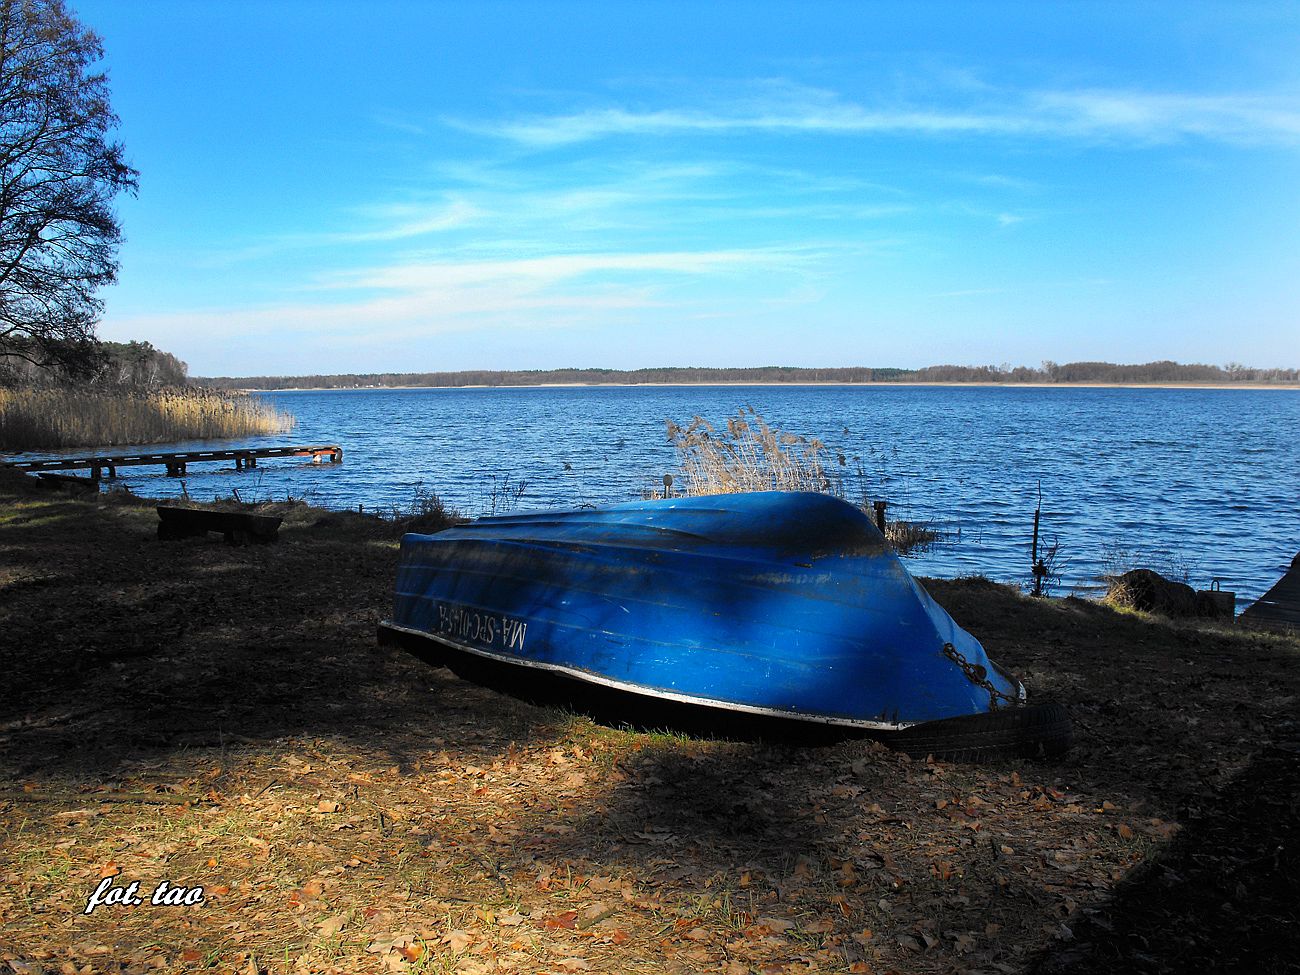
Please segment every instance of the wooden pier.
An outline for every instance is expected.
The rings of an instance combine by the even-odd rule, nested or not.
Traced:
[[[1277,583],[1257,601],[1245,610],[1237,619],[1240,624],[1257,628],[1300,635],[1300,554],[1296,554],[1289,569]]]
[[[77,470],[91,470],[91,481],[99,481],[107,471],[107,478],[116,478],[118,467],[151,465],[164,466],[168,476],[185,476],[188,463],[234,461],[236,470],[256,468],[259,458],[310,457],[313,463],[342,463],[343,449],[337,445],[320,445],[315,446],[292,446],[173,452],[160,452],[54,458],[39,460],[5,462],[5,466],[32,473]]]

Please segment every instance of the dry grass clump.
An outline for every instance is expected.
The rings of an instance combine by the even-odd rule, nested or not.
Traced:
[[[680,493],[692,496],[779,490],[830,492],[833,485],[824,470],[819,456],[825,448],[820,441],[782,432],[769,425],[751,406],[740,409],[738,416],[727,420],[726,430],[721,432],[706,420],[696,415],[686,428],[667,420],[668,438],[676,448],[685,484]]]
[[[0,389],[0,449],[13,451],[88,446],[156,443],[192,439],[221,439],[286,432],[294,426],[294,417],[248,395],[196,388],[174,387],[150,391],[118,389],[81,389],[66,387]]]
[[[906,553],[926,551],[940,539],[940,533],[925,522],[900,521],[887,521],[884,534],[891,548],[898,552]]]
[[[412,499],[405,512],[393,505],[391,521],[400,531],[427,534],[435,533],[470,520],[458,510],[448,506],[438,494],[420,484],[416,488]]]
[[[685,427],[667,420],[668,436],[678,452],[682,483],[668,488],[677,494],[693,496],[780,490],[826,493],[843,498],[846,492],[842,473],[829,474],[820,460],[827,447],[819,440],[782,432],[769,424],[751,407],[745,407],[720,431],[698,415]],[[939,533],[923,522],[888,521],[884,533],[892,549],[901,553],[924,550],[938,540]],[[859,507],[872,516],[873,504],[863,491]],[[847,466],[846,457],[838,454],[839,466]]]

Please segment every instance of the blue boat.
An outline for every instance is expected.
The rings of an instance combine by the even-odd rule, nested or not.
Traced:
[[[562,703],[607,719],[634,724],[781,737],[873,736],[913,753],[962,758],[1057,753],[1069,745],[1069,720],[1059,705],[1027,706],[1024,686],[990,661],[978,641],[959,627],[909,574],[870,518],[850,503],[816,493],[770,492],[645,501],[572,511],[546,511],[485,518],[430,535],[408,534],[402,540],[392,619],[380,624],[380,638],[471,679],[546,703]]]

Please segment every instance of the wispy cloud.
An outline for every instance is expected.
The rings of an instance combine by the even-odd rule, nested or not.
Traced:
[[[311,249],[366,256],[368,263],[410,262],[413,247],[445,259],[449,256],[515,259],[543,256],[666,250],[722,252],[744,238],[747,253],[761,246],[790,246],[789,227],[814,221],[826,228],[834,224],[847,235],[864,224],[910,212],[912,206],[903,190],[846,176],[728,161],[656,163],[601,156],[556,166],[498,165],[469,170],[452,163],[409,181],[389,198],[326,215],[312,214],[314,222],[327,219],[339,229],[276,235],[222,251],[204,263],[225,265],[258,260],[280,253]]]
[[[432,208],[407,205],[386,207],[373,212],[385,220],[370,229],[319,234],[298,238],[308,243],[323,244],[403,240],[463,227],[476,221],[484,215],[479,208],[466,202],[457,200],[446,205]]]
[[[226,266],[243,262],[260,260],[272,255],[292,251],[348,245],[405,241],[464,228],[482,220],[486,215],[476,206],[461,199],[427,205],[399,204],[366,207],[355,213],[339,216],[338,220],[351,226],[360,224],[359,229],[275,234],[255,242],[221,250],[200,259],[198,263],[203,266]]]
[[[410,290],[443,293],[446,289],[490,285],[503,285],[512,293],[538,290],[576,279],[623,273],[641,274],[650,273],[695,276],[775,266],[790,267],[807,261],[807,254],[775,249],[581,254],[554,255],[514,260],[453,261],[418,261],[350,272],[332,277],[322,284],[321,288],[382,289]]]
[[[493,121],[445,120],[461,128],[537,148],[552,148],[611,137],[743,133],[844,135],[1005,136],[1151,142],[1166,142],[1193,137],[1229,142],[1300,143],[1300,99],[1293,94],[1183,94],[1112,89],[963,91],[960,95],[965,104],[869,105],[851,100],[836,92],[791,85],[783,90],[765,82],[758,97],[733,98],[730,102],[640,110],[619,106]]]
[[[484,328],[535,328],[617,324],[619,317],[671,304],[690,309],[694,298],[675,290],[682,282],[721,276],[754,276],[755,301],[797,286],[799,269],[815,265],[824,251],[813,247],[789,250],[769,249],[569,254],[511,260],[425,259],[332,275],[299,289],[301,301],[123,318],[112,323],[115,331],[124,334],[133,329],[169,341],[193,334],[218,333],[226,339],[292,333],[328,338],[366,337],[373,340],[424,337]]]

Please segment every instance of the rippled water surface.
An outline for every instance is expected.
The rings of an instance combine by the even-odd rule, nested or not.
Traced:
[[[942,576],[981,573],[1002,581],[1027,582],[1033,518],[1041,480],[1043,540],[1059,542],[1057,592],[1094,590],[1100,572],[1146,564],[1205,588],[1217,577],[1244,602],[1256,598],[1281,575],[1300,546],[1300,391],[945,387],[623,387],[297,391],[262,394],[299,418],[293,434],[237,443],[339,443],[346,451],[343,465],[316,467],[292,461],[266,460],[253,472],[237,473],[211,465],[193,465],[183,482],[199,501],[236,490],[246,499],[297,497],[334,508],[407,506],[420,485],[472,514],[485,513],[521,480],[527,484],[518,508],[577,505],[634,499],[675,469],[676,457],[665,436],[665,418],[683,422],[698,414],[719,424],[747,403],[782,430],[818,437],[827,444],[829,465],[847,474],[846,492],[888,498],[892,516],[931,522],[946,539],[908,562],[916,573]],[[122,481],[139,494],[162,496],[180,493],[180,482],[153,468],[124,468]]]

